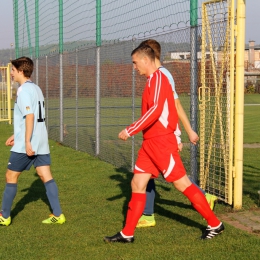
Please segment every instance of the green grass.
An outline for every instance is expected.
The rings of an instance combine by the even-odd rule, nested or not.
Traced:
[[[244,99],[244,103],[247,104],[260,104],[260,94],[245,94]]]
[[[248,197],[251,198],[257,205],[259,198],[259,194],[257,194],[257,191],[260,190],[260,165],[259,163],[260,149],[251,149],[248,148],[244,149],[244,164],[243,173],[244,181],[243,194]]]
[[[244,116],[244,143],[260,143],[260,131],[259,133],[260,125],[260,95],[258,94],[246,94],[245,97]]]
[[[211,241],[200,241],[198,238],[206,224],[204,220],[194,211],[185,197],[174,189],[169,184],[157,182],[157,194],[155,208],[157,224],[155,228],[147,229],[137,229],[135,235],[137,240],[132,244],[107,244],[102,241],[104,236],[113,234],[121,229],[123,224],[128,201],[130,196],[130,182],[132,174],[124,169],[119,169],[87,154],[63,146],[50,140],[50,146],[52,158],[52,171],[58,185],[62,209],[68,221],[63,225],[44,225],[40,222],[46,218],[50,211],[44,187],[39,178],[35,176],[35,170],[24,171],[19,180],[18,192],[13,205],[12,214],[13,223],[8,227],[0,227],[1,241],[0,259],[7,259],[114,259],[219,259],[259,259],[260,251],[260,237],[238,230],[227,224],[225,232]],[[254,208],[257,199],[255,194],[259,184],[259,149],[245,149],[245,162],[244,195],[243,199],[246,203],[245,208]],[[1,194],[4,188],[5,179],[4,174],[9,155],[9,147],[4,146],[5,139],[12,134],[12,126],[0,122],[0,141],[1,145],[0,154],[1,158],[0,162],[1,172],[0,180]],[[217,215],[230,211],[230,207],[224,204],[217,204],[216,209]]]
[[[244,109],[244,115],[245,113],[244,122],[244,143],[260,143],[260,130],[259,132],[260,126],[260,105],[256,106],[245,106]]]

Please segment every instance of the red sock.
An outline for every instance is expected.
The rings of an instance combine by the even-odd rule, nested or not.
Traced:
[[[146,201],[146,193],[132,193],[132,196],[130,201],[128,205],[128,209],[127,214],[125,227],[123,228],[122,233],[127,236],[131,236],[134,235],[134,231],[138,222],[138,221],[142,214],[144,210]]]
[[[210,208],[208,203],[203,193],[193,184],[192,184],[187,188],[185,189],[183,193],[191,202],[194,208],[205,218],[207,222],[211,227],[215,227],[219,225],[221,223],[220,222],[217,218],[214,213]]]

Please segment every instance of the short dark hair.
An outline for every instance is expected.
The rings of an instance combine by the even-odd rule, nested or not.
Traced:
[[[131,56],[132,56],[137,53],[145,55],[151,59],[151,60],[155,60],[155,53],[153,49],[151,47],[147,45],[140,45],[132,51]]]
[[[159,43],[160,42],[155,41],[157,40],[152,39],[148,39],[146,40],[140,43],[142,44],[139,45],[147,45],[149,46],[154,50],[156,58],[159,60],[160,60],[161,52],[161,47]]]
[[[23,72],[25,77],[30,78],[32,74],[34,67],[33,61],[29,58],[24,56],[14,60],[11,60],[11,64],[19,71],[21,71]]]

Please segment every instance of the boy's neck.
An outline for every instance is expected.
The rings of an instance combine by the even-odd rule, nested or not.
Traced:
[[[30,78],[23,77],[18,83],[21,85],[25,83],[26,81],[30,81]]]
[[[161,65],[162,67],[162,65],[159,59],[156,58],[155,61],[156,66],[158,69]]]

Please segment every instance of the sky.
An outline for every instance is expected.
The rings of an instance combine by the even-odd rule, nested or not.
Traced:
[[[9,49],[14,42],[14,34],[13,11],[13,0],[2,0],[0,11],[1,22],[0,29],[0,49]],[[258,27],[260,22],[259,12],[260,8],[260,0],[246,0],[246,36],[245,41],[247,44],[249,40],[255,40],[256,44],[260,44],[260,31]]]

